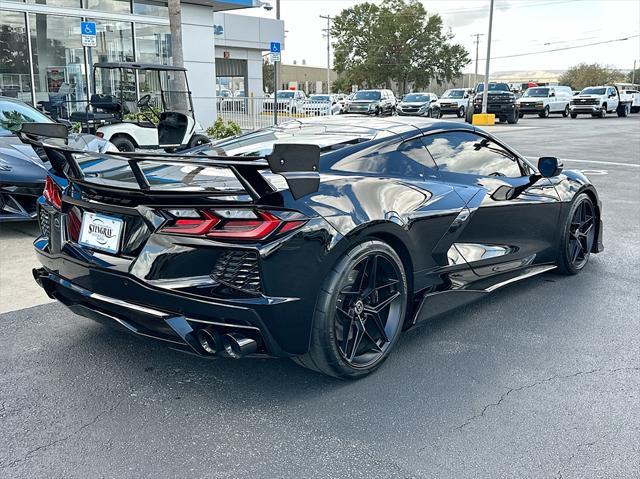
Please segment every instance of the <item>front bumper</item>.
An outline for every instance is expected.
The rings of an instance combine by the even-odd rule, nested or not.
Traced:
[[[499,103],[489,103],[487,109],[487,113],[494,114],[498,116],[504,116],[513,114],[514,111],[519,111],[516,105],[512,103],[507,103],[503,104]],[[482,105],[475,103],[474,106],[474,111],[478,112],[482,111]]]
[[[599,113],[603,110],[601,105],[570,105],[570,113],[585,113],[592,114]]]
[[[416,116],[420,117],[427,116],[428,110],[421,112],[422,111],[408,112],[397,109],[397,115],[402,116]]]

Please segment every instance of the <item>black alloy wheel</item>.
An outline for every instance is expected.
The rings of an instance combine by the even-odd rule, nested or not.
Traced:
[[[569,274],[575,274],[584,268],[588,262],[595,239],[597,219],[595,208],[592,201],[589,196],[583,193],[576,198],[569,213],[568,222],[565,228],[565,237],[563,241],[560,260],[559,264],[561,272]]]
[[[382,364],[399,338],[404,323],[407,301],[407,281],[402,261],[396,252],[386,243],[376,240],[369,240],[355,246],[342,257],[330,272],[318,296],[311,335],[310,347],[307,353],[293,359],[297,364],[319,372],[340,378],[357,378],[369,374]]]
[[[384,355],[397,331],[402,325],[402,294],[398,287],[400,272],[389,258],[382,254],[372,253],[353,266],[347,277],[346,284],[340,289],[336,306],[335,336],[338,349],[343,359],[354,368],[365,368],[374,364]]]

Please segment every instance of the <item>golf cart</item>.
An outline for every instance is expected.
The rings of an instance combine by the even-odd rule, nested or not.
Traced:
[[[96,135],[108,140],[122,152],[131,152],[138,148],[147,149],[156,149],[160,148],[171,151],[193,147],[210,141],[201,127],[195,119],[192,102],[187,80],[186,69],[172,66],[123,62],[125,63],[96,63],[93,67],[93,92],[87,112],[76,112],[71,115],[71,120],[81,123],[87,131],[95,130]],[[158,125],[164,122],[175,122],[177,118],[187,122],[184,136],[180,138],[172,136],[171,143],[167,143],[168,138],[159,138]]]

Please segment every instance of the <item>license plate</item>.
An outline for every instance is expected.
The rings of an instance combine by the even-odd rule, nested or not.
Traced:
[[[115,254],[119,251],[120,240],[123,224],[123,220],[108,216],[95,213],[85,212],[83,215],[81,231],[79,241],[81,245],[109,252]]]

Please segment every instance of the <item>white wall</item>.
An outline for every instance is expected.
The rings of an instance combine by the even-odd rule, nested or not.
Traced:
[[[188,79],[192,94],[196,118],[203,128],[211,126],[217,117],[215,95],[215,59],[213,21],[214,14],[211,6],[194,5],[182,3],[182,28],[184,63],[188,71]]]

